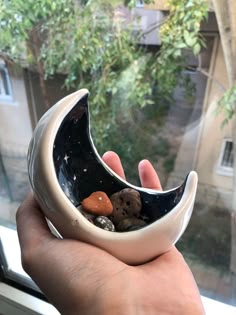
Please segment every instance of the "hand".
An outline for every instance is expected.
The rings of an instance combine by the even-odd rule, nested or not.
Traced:
[[[40,208],[31,193],[17,211],[17,227],[22,254],[22,263],[24,268],[44,293],[50,301],[62,314],[99,315],[147,314],[170,315],[202,315],[204,312],[197,286],[191,272],[182,256],[174,246],[168,252],[145,264],[137,266],[128,266],[103,250],[77,240],[67,239],[58,239],[53,236],[48,227]],[[154,189],[161,189],[160,182],[156,173],[152,166],[146,159],[139,163],[139,174],[142,186]],[[114,152],[107,152],[103,157],[104,161],[119,175],[124,178],[124,172],[119,158]]]

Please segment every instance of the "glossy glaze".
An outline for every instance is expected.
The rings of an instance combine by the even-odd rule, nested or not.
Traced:
[[[133,264],[142,263],[157,256],[166,251],[180,238],[188,223],[192,213],[197,186],[197,174],[191,171],[183,184],[179,187],[168,191],[158,192],[154,190],[136,187],[116,175],[102,160],[97,152],[90,135],[89,116],[87,104],[88,90],[82,89],[66,97],[53,106],[40,120],[36,127],[29,147],[28,158],[28,169],[30,181],[32,188],[45,216],[49,219],[64,238],[74,238],[90,243],[105,250],[126,263]],[[138,230],[123,233],[106,231],[90,223],[80,212],[77,207],[84,197],[97,190],[103,190],[109,195],[126,187],[130,187],[139,191],[141,195],[144,213],[148,214],[151,224]]]

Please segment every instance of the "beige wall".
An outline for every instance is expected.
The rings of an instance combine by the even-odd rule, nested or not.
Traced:
[[[32,134],[32,130],[29,113],[24,82],[22,78],[22,74],[20,70],[14,71],[8,68],[13,92],[13,101],[4,101],[0,99],[0,144],[1,152],[4,153],[18,155],[23,156],[26,154],[29,142]]]
[[[218,84],[225,86],[226,89],[228,85],[226,69],[222,48],[219,38],[216,37],[214,42],[210,65],[210,68],[206,70],[213,79],[208,78],[203,105],[197,101],[202,107],[200,120],[194,124],[187,127],[175,162],[175,168],[168,180],[167,188],[171,188],[177,186],[191,168],[198,172],[199,182],[196,199],[201,205],[205,204],[206,208],[218,206],[225,209],[232,210],[233,186],[233,176],[220,175],[218,165],[223,142],[225,138],[232,138],[232,122],[227,125],[223,130],[221,124],[223,120],[223,115],[216,116],[215,112],[217,104],[223,93]],[[216,85],[215,79],[218,83]]]
[[[232,138],[232,123],[230,123],[222,129],[221,124],[223,120],[223,115],[216,116],[214,113],[216,109],[218,100],[221,98],[223,92],[214,81],[210,80],[208,88],[205,98],[205,107],[202,119],[202,128],[200,136],[199,146],[197,152],[195,168],[199,176],[199,184],[203,186],[210,186],[220,193],[224,193],[229,196],[232,192],[233,186],[233,177],[220,175],[217,173],[220,154],[222,145],[224,138]],[[222,85],[227,88],[228,84],[226,68],[221,44],[219,40],[215,52],[215,59],[212,55],[212,77],[216,79]],[[230,204],[231,200],[229,200]]]
[[[147,9],[162,10],[168,10],[167,0],[155,0],[154,3],[147,5],[145,5],[146,10]]]

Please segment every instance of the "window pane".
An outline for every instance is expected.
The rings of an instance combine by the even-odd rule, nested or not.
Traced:
[[[3,94],[1,95],[5,94],[4,83],[4,76],[3,71],[0,67],[0,95]]]
[[[159,175],[164,190],[169,190],[182,184],[189,172],[193,169],[198,173],[199,183],[193,214],[188,227],[177,245],[189,264],[199,286],[201,293],[214,299],[230,304],[236,305],[236,195],[234,162],[235,138],[235,114],[223,129],[221,125],[225,118],[225,112],[215,115],[220,100],[229,87],[227,68],[224,55],[225,43],[221,40],[215,12],[210,10],[208,19],[201,24],[201,33],[206,43],[199,52],[198,45],[194,54],[189,47],[182,52],[182,42],[179,49],[169,52],[169,60],[182,53],[182,57],[177,65],[168,71],[166,86],[172,82],[172,73],[184,63],[183,69],[175,79],[176,85],[172,95],[161,94],[160,83],[157,76],[144,96],[145,104],[136,105],[143,96],[147,82],[155,69],[150,62],[150,55],[158,58],[162,41],[159,28],[168,13],[163,3],[159,6],[157,1],[147,11],[145,7],[130,11],[119,7],[119,12],[114,15],[117,21],[121,18],[130,22],[135,14],[142,14],[135,24],[135,34],[141,32],[140,41],[131,52],[123,51],[122,42],[116,42],[116,46],[112,46],[123,31],[124,21],[115,37],[113,33],[117,30],[113,24],[103,30],[107,17],[98,10],[93,18],[93,23],[104,22],[94,26],[98,36],[92,42],[90,37],[84,38],[85,43],[80,44],[80,33],[76,33],[76,37],[70,33],[67,38],[56,38],[54,45],[58,45],[58,49],[68,48],[61,55],[61,60],[56,60],[61,53],[55,50],[50,54],[45,67],[56,67],[56,73],[50,72],[45,81],[43,63],[27,64],[11,64],[0,68],[0,219],[15,224],[15,212],[30,188],[27,171],[27,150],[35,126],[46,110],[63,97],[81,87],[99,87],[90,96],[91,101],[98,98],[95,109],[91,108],[93,128],[98,133],[94,140],[100,154],[107,150],[114,150],[120,155],[128,181],[135,185],[140,185],[137,170],[138,161],[148,158],[153,164]],[[13,90],[16,106],[8,106],[1,96],[10,96]],[[133,52],[145,47],[142,57],[136,58]],[[196,40],[186,35],[179,36],[190,44]],[[125,48],[131,45],[132,37],[124,37]],[[135,100],[129,97],[135,87],[138,91]],[[141,82],[137,80],[146,66],[147,70]],[[39,42],[44,40],[46,26],[41,33]],[[143,6],[144,1],[136,1],[137,6]],[[109,115],[108,123],[100,124]],[[37,59],[43,61],[48,55],[42,54],[42,59]],[[92,26],[92,22],[85,24],[87,28]],[[115,54],[117,47],[121,50],[119,54]],[[67,58],[71,50],[73,58]],[[100,131],[95,128],[101,126]],[[68,84],[70,89],[65,89]]]
[[[232,168],[233,166],[233,142],[231,141],[226,141],[225,144],[224,152],[222,162],[222,166],[228,167]]]
[[[2,94],[4,96],[10,96],[11,92],[10,91],[10,83],[8,75],[8,73],[5,67],[3,66],[2,65],[2,69],[0,65],[0,95]]]
[[[4,69],[2,77],[3,78],[3,82],[6,95],[10,95],[10,92],[8,79],[7,74],[5,69]]]

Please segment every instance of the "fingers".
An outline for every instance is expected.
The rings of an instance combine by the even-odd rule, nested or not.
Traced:
[[[161,184],[158,176],[156,172],[151,163],[147,160],[144,160],[139,163],[138,169],[139,167],[139,174],[141,183],[143,187],[148,188],[160,190],[162,190]],[[125,179],[125,176],[123,168],[119,157],[115,152],[109,151],[102,156],[104,162],[116,173],[121,177]]]
[[[125,176],[123,168],[119,157],[115,152],[109,151],[105,153],[102,158],[105,163],[118,175],[124,179],[125,179]]]
[[[158,190],[162,190],[161,184],[158,176],[156,172],[151,163],[147,160],[143,160],[139,163],[138,167],[140,179],[142,187],[154,189]]]
[[[34,198],[32,193],[30,193],[19,208],[16,215],[17,230],[20,244],[22,249],[28,248],[26,249],[34,248],[40,243],[46,239],[50,240],[54,238],[49,229],[44,216],[41,211],[40,207]]]

